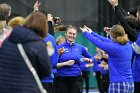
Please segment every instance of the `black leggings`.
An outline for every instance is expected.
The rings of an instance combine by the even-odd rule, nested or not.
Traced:
[[[51,83],[42,83],[44,88],[47,90],[47,93],[53,93],[53,82]]]
[[[83,83],[85,80],[85,85],[86,93],[90,92],[89,91],[89,83],[90,71],[82,71]]]
[[[82,77],[80,76],[75,76],[65,77],[61,77],[57,76],[56,81],[56,93],[81,93],[82,89]]]

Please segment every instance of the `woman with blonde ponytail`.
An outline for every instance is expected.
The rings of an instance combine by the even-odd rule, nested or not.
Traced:
[[[122,26],[120,25],[114,25],[111,29],[109,34],[111,39],[111,40],[102,36],[99,35],[94,32],[89,28],[85,26],[82,28],[80,27],[85,37],[95,45],[107,53],[109,56],[108,60],[109,72],[110,85],[109,86],[108,93],[133,93],[134,91],[134,86],[133,82],[131,66],[132,50],[131,44],[129,42],[127,35],[126,35],[124,30]]]

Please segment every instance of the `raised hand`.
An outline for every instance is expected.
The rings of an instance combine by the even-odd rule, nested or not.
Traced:
[[[118,0],[107,0],[112,6],[113,7],[117,6],[118,4]]]
[[[92,31],[90,28],[84,25],[83,29],[81,26],[80,28],[82,32],[87,32],[91,33]]]
[[[48,21],[53,21],[53,17],[52,14],[48,14],[47,17],[48,17]]]
[[[88,31],[85,27],[81,28],[83,27],[79,27],[82,32],[88,32]]]
[[[104,27],[103,30],[104,31],[108,34],[106,35],[110,35],[110,30],[112,29],[108,27]]]
[[[114,4],[118,4],[118,0],[111,0]]]
[[[41,2],[40,4],[37,0],[34,5],[34,11],[38,11],[41,4]]]
[[[111,28],[107,27],[105,27],[104,26],[103,31],[107,32],[110,31]]]
[[[90,34],[92,32],[91,28],[90,28],[85,25],[84,26],[88,31]]]

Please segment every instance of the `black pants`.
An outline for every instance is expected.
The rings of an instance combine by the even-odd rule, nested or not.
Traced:
[[[99,92],[104,93],[108,93],[109,83],[109,75],[107,74],[102,74],[101,77],[101,81],[100,83],[101,91]]]
[[[106,74],[101,74],[101,72],[99,71],[94,72],[96,73],[96,77],[98,88],[100,93],[107,93],[108,92],[109,84],[109,77],[108,73]]]
[[[47,90],[47,93],[53,93],[53,83],[42,83],[44,88]]]
[[[89,91],[89,83],[90,71],[82,71],[83,83],[85,80],[85,85],[86,93],[90,92]]]
[[[56,93],[56,82],[57,74],[54,74],[54,78],[53,85],[53,93]]]
[[[134,93],[140,93],[140,82],[134,82]]]
[[[73,77],[75,76],[65,77],[61,77],[57,76],[56,81],[56,93],[81,93],[82,89],[82,77],[81,76],[77,76]]]
[[[99,71],[95,71],[96,75],[95,77],[96,77],[98,89],[100,93],[101,91],[101,72]]]

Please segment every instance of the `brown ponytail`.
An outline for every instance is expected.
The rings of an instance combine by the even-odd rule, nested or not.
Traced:
[[[113,41],[117,42],[121,44],[125,44],[129,41],[127,35],[125,33],[124,28],[120,25],[114,25],[111,29],[110,34],[113,38]]]
[[[126,33],[124,36],[120,36],[116,38],[116,41],[121,44],[126,44],[128,42],[128,38]]]

